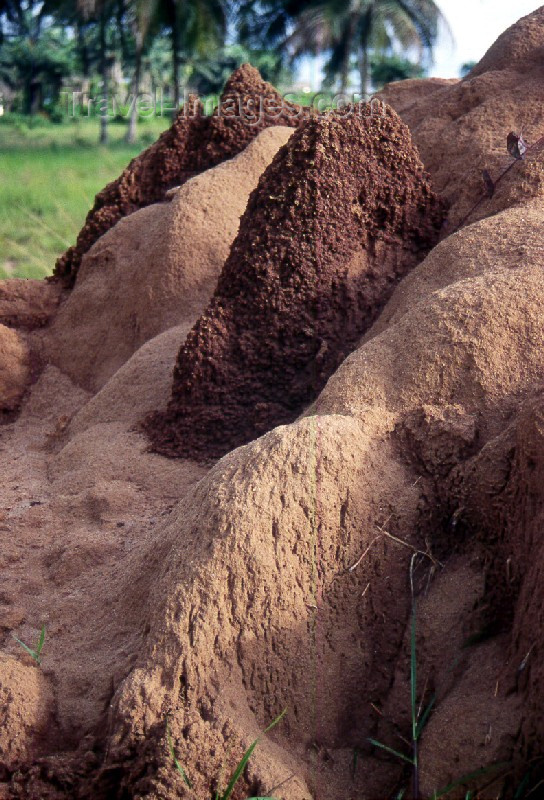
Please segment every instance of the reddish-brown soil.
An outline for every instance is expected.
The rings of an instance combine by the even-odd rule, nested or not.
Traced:
[[[280,151],[252,194],[211,303],[193,328],[178,356],[170,402],[166,413],[153,416],[146,424],[155,448],[164,454],[202,458],[214,458],[278,425],[291,421],[314,399],[330,375],[377,316],[399,279],[418,263],[437,240],[445,209],[429,185],[407,129],[390,108],[363,104],[344,116],[333,115],[307,122]]]
[[[122,218],[139,209],[162,200],[169,189],[181,185],[193,176],[240,153],[260,131],[271,125],[296,126],[307,115],[302,109],[284,101],[272,86],[263,81],[257,70],[246,63],[233,73],[226,85],[213,116],[205,116],[200,101],[192,95],[180,111],[171,127],[151,146],[131,162],[119,177],[99,193],[74,246],[58,259],[54,274],[71,286],[75,282],[82,257],[96,241]]]
[[[30,330],[45,326],[50,321],[57,309],[63,294],[62,287],[54,283],[44,284],[44,281],[35,280],[9,279],[11,280],[0,282],[0,324],[21,329]]]
[[[544,725],[540,708],[544,692],[544,674],[540,632],[543,622],[541,601],[544,558],[541,530],[544,520],[544,394],[541,387],[521,405],[508,426],[490,444],[459,470],[463,482],[459,497],[463,512],[458,519],[464,535],[477,538],[483,545],[485,556],[485,589],[487,601],[484,620],[490,631],[509,631],[508,661],[501,677],[511,694],[522,693],[529,701],[525,704],[516,747],[526,763],[543,755]]]
[[[69,293],[44,338],[44,359],[58,366],[74,380],[86,388],[97,390],[147,341],[168,328],[183,325],[182,341],[209,301],[247,204],[249,194],[257,185],[260,175],[294,130],[284,126],[274,126],[263,130],[238,156],[202,173],[170,193],[169,201],[151,205],[126,217],[97,241],[83,258],[76,285]]]
[[[26,389],[30,374],[30,353],[24,335],[17,331],[0,324],[0,413],[12,411],[18,408],[23,395]]]

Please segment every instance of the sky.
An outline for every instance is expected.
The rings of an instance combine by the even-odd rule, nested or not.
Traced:
[[[449,23],[452,36],[443,30],[434,51],[434,63],[429,71],[429,75],[444,78],[459,77],[461,65],[470,61],[479,61],[500,34],[521,17],[535,10],[544,3],[537,0],[435,0]],[[299,68],[298,80],[314,90],[318,88],[321,80],[320,59],[304,59]]]
[[[446,34],[442,33],[434,53],[434,64],[430,71],[430,75],[444,78],[459,77],[459,69],[463,63],[479,60],[502,32],[521,17],[535,10],[544,3],[533,0],[436,0],[451,28],[454,40],[453,45]]]

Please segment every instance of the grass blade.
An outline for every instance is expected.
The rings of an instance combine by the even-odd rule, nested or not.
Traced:
[[[46,629],[44,624],[42,626],[39,639],[35,650],[30,647],[23,642],[12,632],[12,636],[17,642],[31,657],[37,664],[37,665],[41,665],[41,659],[40,655],[44,644]]]
[[[242,774],[254,750],[258,743],[259,739],[257,738],[249,747],[244,754],[233,773],[224,794],[222,795],[221,800],[228,800],[233,791],[235,786]]]
[[[39,663],[38,660],[39,657],[37,656],[36,652],[19,639],[15,634],[12,634],[13,638],[17,641],[32,658]]]
[[[454,789],[491,772],[500,770],[511,765],[507,762],[503,762],[486,767],[483,767],[470,773],[468,773],[452,782],[441,789],[434,792],[432,800],[438,800],[448,794]]]
[[[284,709],[263,732],[248,748],[242,757],[232,775],[228,785],[224,793],[221,798],[221,800],[229,800],[236,784],[240,778],[252,754],[260,739],[260,737],[268,732],[279,723],[286,713],[288,709]]]
[[[193,788],[192,784],[187,775],[184,769],[177,759],[170,731],[168,722],[168,718],[166,718],[166,734],[168,746],[170,753],[177,771],[182,777],[185,783],[189,789]]]
[[[410,569],[410,580],[412,607],[410,650],[410,673],[411,697],[412,741],[417,742],[417,657],[416,634],[417,619],[416,614],[416,603],[414,591],[413,578],[414,562],[417,555],[414,553],[411,560]]]
[[[428,718],[436,700],[436,694],[433,694],[420,720],[417,725],[416,730],[416,738],[419,740],[421,734],[427,722]]]
[[[45,625],[42,625],[41,631],[38,643],[36,649],[36,653],[38,657],[38,663],[40,663],[40,655],[45,641],[45,637],[46,631]]]
[[[520,800],[524,797],[530,781],[532,772],[532,767],[524,776],[518,786],[514,795],[514,800]]]
[[[352,778],[355,779],[356,774],[359,755],[359,752],[357,747],[356,746],[353,750],[352,772]]]
[[[411,629],[411,666],[410,670],[411,676],[411,707],[412,729],[412,735],[413,741],[417,741],[417,665],[416,642],[416,615],[415,600],[413,600],[413,605]]]
[[[277,725],[283,718],[286,714],[287,712],[287,708],[285,708],[269,725],[265,730],[264,730],[262,735],[267,733]]]
[[[541,780],[527,792],[526,797],[527,798],[533,795],[534,792],[544,784],[544,780]]]
[[[225,770],[226,763],[230,760],[231,749],[232,749],[230,744],[227,749],[226,754],[222,762],[217,781],[217,788],[215,792],[214,800],[221,800],[222,792],[223,777]]]
[[[413,773],[412,778],[413,788],[412,792],[414,800],[420,800],[419,785],[419,764],[418,741],[418,722],[417,699],[417,643],[416,634],[417,622],[416,601],[414,587],[414,567],[417,556],[416,552],[412,556],[410,564],[410,584],[412,609],[411,622],[410,647],[410,678],[411,700],[412,744],[412,755]]]
[[[369,742],[375,746],[405,761],[413,766],[414,764],[413,759],[376,740],[372,738],[369,738]]]

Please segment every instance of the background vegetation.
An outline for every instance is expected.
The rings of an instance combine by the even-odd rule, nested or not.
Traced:
[[[186,91],[196,91],[202,96],[219,93],[229,73],[247,60],[280,89],[294,91],[303,103],[312,100],[308,89],[295,79],[301,59],[316,57],[323,66],[324,88],[366,94],[390,81],[425,75],[442,18],[434,0],[227,0],[0,0],[0,276],[40,277],[51,272],[56,257],[73,242],[97,191],[118,175],[124,165],[168,126]]]

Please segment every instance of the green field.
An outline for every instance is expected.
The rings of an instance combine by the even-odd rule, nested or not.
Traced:
[[[107,148],[98,145],[98,123],[92,119],[56,125],[39,121],[31,126],[22,120],[10,121],[4,118],[0,122],[0,278],[13,277],[40,278],[52,273],[56,258],[74,242],[96,193],[108,182],[115,178],[129,161],[156,138],[169,123],[167,118],[153,119],[140,124],[138,143],[131,147],[123,141],[126,130],[126,124],[110,124],[110,143]]]

